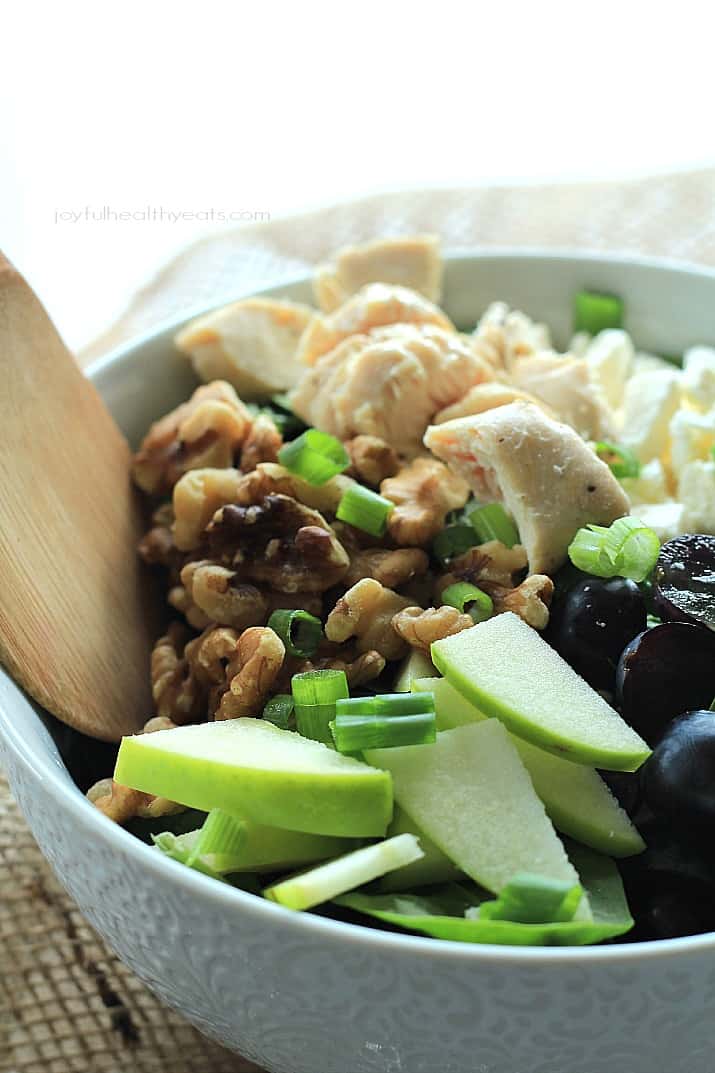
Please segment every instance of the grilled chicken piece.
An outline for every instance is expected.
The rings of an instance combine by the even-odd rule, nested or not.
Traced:
[[[528,557],[530,573],[550,574],[566,561],[568,547],[578,529],[588,524],[608,524],[628,513],[629,505],[626,495],[606,464],[601,461],[570,426],[551,420],[538,406],[517,401],[479,415],[460,418],[428,429],[423,441],[433,452],[467,480],[478,499],[502,501],[515,520]]]
[[[439,424],[461,417],[479,414],[491,409],[517,401],[531,402],[539,406],[551,416],[555,416],[542,401],[522,390],[497,381],[491,381],[472,387],[460,400],[438,412],[434,418],[434,423]]]
[[[365,333],[377,328],[399,324],[432,324],[453,332],[455,327],[438,307],[416,292],[403,287],[376,282],[365,286],[331,315],[314,314],[300,341],[297,356],[298,362],[312,366],[318,358],[332,350],[343,340],[353,335]]]
[[[347,338],[308,370],[292,396],[292,404],[296,413],[310,424],[343,440],[362,434],[376,436],[386,441],[399,453],[409,457],[422,453],[422,437],[433,416],[438,410],[460,398],[469,387],[490,378],[491,371],[456,334],[431,325],[398,325]]]
[[[318,306],[326,313],[332,312],[367,283],[378,282],[396,284],[413,289],[437,304],[441,298],[442,266],[439,241],[436,235],[416,235],[372,241],[358,246],[348,246],[339,251],[331,262],[319,266],[314,277],[314,293]]]
[[[175,339],[177,347],[191,357],[194,368],[200,379],[208,381],[218,378],[228,380],[246,401],[287,390],[297,384],[302,369],[295,359],[298,343],[314,312],[310,307],[296,303],[264,298],[250,298],[236,302],[196,319],[178,333]]]
[[[553,352],[543,352],[518,359],[512,366],[511,379],[515,387],[534,396],[545,404],[563,421],[570,425],[583,437],[597,440],[613,438],[615,434],[612,414],[596,383],[592,380],[589,365],[586,359],[559,355]]]

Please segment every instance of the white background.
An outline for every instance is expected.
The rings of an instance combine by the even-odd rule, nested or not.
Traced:
[[[41,4],[32,1],[4,12],[0,34],[0,247],[33,282],[71,345],[78,346],[105,327],[131,294],[171,253],[212,226],[198,219],[174,223],[57,218],[62,213],[141,211],[281,213],[378,189],[431,184],[624,176],[715,162],[715,69],[712,32],[702,3],[671,4],[662,18],[657,4],[636,2],[424,3],[204,3]]]

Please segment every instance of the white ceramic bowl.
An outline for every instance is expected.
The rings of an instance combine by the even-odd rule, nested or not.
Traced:
[[[16,795],[41,848],[88,919],[146,983],[208,1035],[273,1071],[284,1073],[627,1073],[712,1073],[715,1038],[715,934],[654,943],[583,949],[527,949],[465,945],[378,931],[291,912],[253,896],[216,883],[165,858],[109,822],[85,801],[65,769],[44,717],[6,675],[0,672],[0,751]],[[446,309],[459,325],[470,325],[490,300],[500,297],[551,324],[560,345],[568,341],[572,293],[583,286],[617,292],[627,300],[627,325],[641,346],[673,353],[694,342],[715,342],[715,272],[630,260],[518,251],[450,257],[446,277]],[[124,431],[135,442],[153,419],[186,397],[193,383],[185,361],[171,347],[175,324],[120,350],[94,367],[90,373]],[[272,293],[309,301],[307,280],[276,288]]]

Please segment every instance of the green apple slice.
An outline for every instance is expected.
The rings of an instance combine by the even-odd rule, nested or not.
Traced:
[[[435,668],[428,656],[418,649],[412,649],[409,654],[405,657],[398,670],[392,692],[409,692],[412,686],[412,682],[417,678],[431,676],[435,674]]]
[[[217,807],[257,823],[310,833],[343,837],[382,837],[393,814],[390,775],[353,758],[342,755],[322,744],[259,719],[242,718],[183,727],[122,739],[114,777],[121,784],[206,811]]]
[[[559,831],[602,853],[619,858],[635,855],[646,849],[644,841],[605,783],[594,769],[557,757],[511,734],[512,741],[552,822]],[[460,725],[482,721],[488,718],[458,692],[444,678],[421,678],[413,681],[413,690],[433,692],[438,730],[447,730]]]
[[[413,834],[418,838],[423,855],[420,859],[386,874],[379,883],[379,889],[386,892],[405,891],[419,887],[444,883],[463,878],[464,874],[414,822],[411,818],[399,805],[395,805],[393,819],[387,831],[388,837],[406,833]]]
[[[435,745],[368,750],[365,755],[370,762],[392,772],[395,799],[424,832],[464,872],[482,886],[497,893],[518,872],[532,872],[550,878],[579,883],[579,877],[572,866],[504,726],[494,719],[438,733]],[[589,913],[586,902],[579,911]]]
[[[438,669],[458,691],[487,715],[497,717],[516,735],[559,756],[581,764],[613,770],[636,771],[650,754],[648,745],[534,630],[513,613],[507,612],[465,631],[432,643],[432,659]]]
[[[242,835],[239,845],[231,854],[219,857],[214,854],[208,856],[204,862],[220,875],[242,872],[273,872],[306,865],[350,852],[356,845],[353,840],[289,830],[258,824],[246,819],[239,821]],[[158,836],[178,859],[188,858],[195,847],[201,832],[197,830],[174,836],[168,831]]]
[[[408,865],[421,857],[422,853],[417,838],[410,834],[401,834],[376,844],[360,849],[310,870],[287,878],[265,889],[264,896],[290,909],[305,910],[366,884],[392,870]]]

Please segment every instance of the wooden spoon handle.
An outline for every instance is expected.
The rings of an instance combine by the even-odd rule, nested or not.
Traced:
[[[112,741],[137,729],[152,714],[149,682],[150,622],[144,603],[147,585],[136,557],[136,541],[142,529],[141,510],[129,480],[130,451],[128,445],[91,383],[83,376],[32,289],[0,253],[0,654],[0,660],[34,699],[66,723],[94,737]]]

